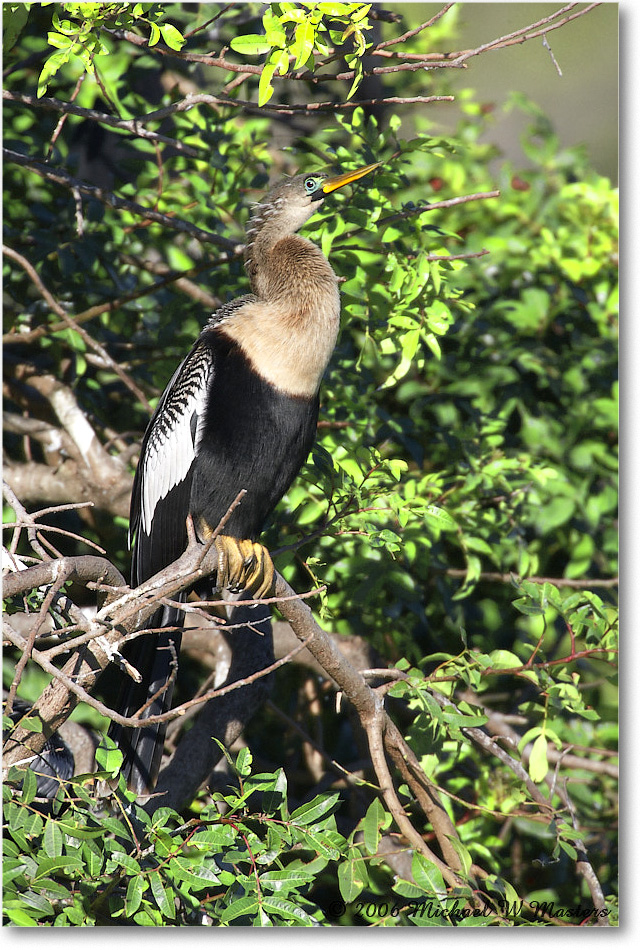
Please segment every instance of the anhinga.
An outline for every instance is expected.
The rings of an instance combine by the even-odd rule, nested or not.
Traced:
[[[247,492],[224,525],[224,533],[214,539],[220,556],[216,587],[241,590],[255,597],[265,596],[272,588],[274,571],[268,553],[257,541],[266,520],[299,472],[315,438],[321,379],[333,351],[339,328],[340,302],[336,275],[319,247],[296,233],[329,194],[376,169],[377,163],[332,178],[319,174],[298,175],[279,184],[257,205],[248,225],[244,262],[253,292],[227,303],[213,315],[164,391],[144,436],[131,500],[130,531],[133,542],[132,586],[139,585],[182,555],[187,543],[186,519],[191,515],[198,539],[209,540],[242,488]],[[147,621],[146,628],[174,628],[137,638],[130,646],[126,656],[144,678],[140,685],[129,678],[120,703],[120,713],[131,717],[154,695],[144,715],[158,715],[169,708],[183,620],[181,609],[163,606]],[[124,770],[131,788],[139,793],[149,791],[155,782],[164,743],[164,727],[152,724],[132,730],[113,726],[110,732],[125,753]]]

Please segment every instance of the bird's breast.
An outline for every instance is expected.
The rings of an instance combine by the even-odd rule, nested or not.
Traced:
[[[281,300],[252,300],[236,311],[221,327],[221,332],[235,342],[256,373],[278,390],[291,396],[309,398],[315,397],[320,387],[321,379],[333,352],[338,334],[340,309],[338,289],[335,284],[326,286],[313,297],[303,294]]]

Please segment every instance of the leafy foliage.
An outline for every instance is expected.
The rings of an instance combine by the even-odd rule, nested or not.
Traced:
[[[271,4],[265,11],[262,18],[263,34],[241,34],[230,41],[231,48],[245,56],[267,54],[259,82],[258,105],[262,106],[268,103],[275,92],[271,81],[276,73],[285,76],[290,69],[290,58],[294,57],[293,69],[307,68],[314,71],[314,54],[329,55],[331,49],[325,39],[340,46],[350,39],[354,50],[345,53],[345,63],[355,71],[355,77],[347,97],[351,99],[363,78],[362,59],[370,44],[366,43],[365,32],[373,27],[366,20],[372,4],[321,2],[306,2],[299,4],[284,2]]]
[[[547,118],[516,93],[505,104],[528,115],[523,167],[511,166],[488,144],[494,115],[463,92],[461,123],[452,140],[435,136],[429,113],[388,106],[383,121],[368,107],[307,112],[303,126],[283,113],[244,107],[230,67],[226,90],[197,57],[230,47],[248,69],[245,93],[260,105],[295,106],[295,73],[310,107],[326,100],[317,90],[319,63],[340,55],[351,72],[335,99],[342,105],[363,80],[363,57],[378,37],[370,3],[235,5],[221,12],[173,4],[6,4],[7,91],[35,100],[5,102],[5,147],[28,162],[5,162],[4,241],[32,264],[42,284],[73,322],[54,312],[26,269],[7,256],[4,266],[9,412],[51,420],[29,388],[34,373],[64,380],[103,446],[130,464],[152,407],[212,308],[248,290],[239,252],[249,205],[274,174],[332,164],[341,169],[383,160],[378,174],[325,204],[304,231],[329,257],[341,281],[343,328],[324,387],[317,445],[263,537],[284,577],[298,590],[326,584],[318,616],[337,633],[366,638],[389,674],[378,687],[458,832],[453,844],[467,889],[457,892],[419,850],[400,872],[391,857],[395,827],[360,753],[358,729],[336,714],[332,691],[292,664],[278,672],[278,703],[290,726],[271,708],[247,730],[248,748],[227,759],[235,780],[226,792],[202,792],[183,814],[162,807],[150,815],[133,801],[118,775],[119,753],[103,745],[98,774],[76,777],[44,812],[33,771],[12,771],[5,786],[5,915],[13,925],[81,926],[111,923],[255,926],[507,924],[549,921],[532,903],[571,908],[591,905],[586,882],[575,873],[580,848],[586,848],[615,920],[616,725],[617,421],[617,193],[578,149],[562,150]],[[98,545],[123,570],[128,558],[124,512],[106,509],[52,514],[53,539],[63,555]],[[16,419],[5,440],[12,476],[22,465],[62,466],[66,450],[21,431]],[[379,98],[425,95],[425,72],[404,71],[386,76]],[[413,787],[399,785],[401,802],[426,841],[433,830]],[[102,190],[82,193],[38,175],[30,165],[44,162]],[[9,613],[40,615],[48,595],[41,588],[9,605]],[[35,701],[46,678],[31,662],[21,674],[20,695]],[[127,121],[157,110],[151,138],[103,119]],[[455,48],[453,13],[428,34],[444,48]],[[336,767],[316,776],[308,760],[315,743]],[[191,696],[206,674],[192,665],[178,689]],[[473,891],[482,893],[489,916],[466,916]],[[403,53],[424,53],[426,33],[406,39]],[[14,682],[19,656],[8,650],[4,681]],[[77,718],[104,729],[97,712],[84,705]],[[60,631],[72,621],[54,604],[51,623]],[[285,153],[272,145],[277,120],[287,141]],[[11,553],[26,558],[32,552],[21,534]],[[46,111],[45,93],[74,110]],[[197,88],[214,96],[179,107]],[[448,93],[445,68],[430,83]],[[35,490],[27,507],[52,501]]]
[[[273,775],[251,774],[251,754],[245,748],[232,763],[240,786],[228,794],[217,794],[197,817],[185,821],[169,807],[157,810],[152,817],[136,804],[117,771],[123,759],[119,751],[105,747],[96,754],[101,771],[89,777],[75,779],[69,789],[61,790],[50,815],[43,817],[33,806],[36,776],[30,771],[20,793],[11,801],[11,781],[6,789],[5,913],[13,923],[25,926],[48,922],[60,926],[89,926],[125,919],[141,926],[158,926],[163,923],[184,924],[316,925],[321,913],[304,895],[314,881],[345,844],[332,816],[339,794],[320,795],[289,813],[286,778],[282,770]],[[98,813],[87,782],[116,781],[118,786],[110,797],[111,814],[104,808]],[[250,799],[258,804],[258,812],[249,811]]]

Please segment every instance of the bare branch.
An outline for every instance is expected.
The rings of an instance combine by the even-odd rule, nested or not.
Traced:
[[[63,583],[72,580],[82,584],[92,581],[96,581],[116,587],[127,586],[124,577],[110,561],[90,554],[42,562],[25,570],[7,574],[3,578],[3,596],[10,597],[47,585],[57,583],[60,577],[64,578]]]
[[[390,722],[383,708],[381,697],[367,685],[366,681],[342,655],[335,644],[317,624],[308,606],[300,600],[291,600],[292,588],[277,574],[275,595],[283,598],[279,606],[280,611],[289,623],[297,637],[306,643],[309,651],[338,685],[340,689],[355,708],[367,736],[373,763],[384,799],[399,828],[409,839],[415,848],[419,850],[440,869],[445,879],[454,886],[461,883],[452,869],[432,853],[407,817],[397,797],[383,751],[383,735]]]
[[[105,481],[96,482],[88,468],[75,459],[67,459],[54,469],[47,465],[34,462],[20,463],[6,463],[4,469],[4,480],[14,493],[29,502],[38,503],[44,501],[63,504],[73,498],[118,516],[127,517],[129,512],[129,500],[131,492],[132,477],[124,466],[118,477],[109,478]]]
[[[396,221],[434,210],[451,207],[473,201],[490,199],[500,197],[501,193],[495,189],[494,191],[473,193],[469,195],[457,196],[439,201],[418,205],[379,219],[376,224],[378,228]]]
[[[583,9],[568,16],[563,16],[576,7],[578,3],[571,3],[559,9],[556,13],[542,18],[534,23],[482,45],[472,50],[468,50],[456,55],[451,61],[452,66],[458,67],[465,64],[467,60],[490,50],[495,50],[522,43],[540,36],[545,36],[547,32],[560,28],[578,17],[586,15],[600,6],[600,3],[592,3]],[[553,22],[560,17],[564,18],[558,22]],[[543,29],[536,29],[543,26]]]
[[[3,494],[7,502],[13,509],[19,520],[27,526],[27,534],[31,545],[34,551],[42,557],[46,561],[49,557],[40,544],[37,533],[34,519],[30,516],[9,484],[3,480]],[[17,546],[17,537],[16,539],[16,545],[11,547],[13,551]]]
[[[417,27],[409,30],[399,36],[380,43],[371,51],[369,51],[369,55],[375,55],[384,49],[404,42],[431,27],[436,22],[443,17],[454,4],[448,3],[428,20],[424,22]]]

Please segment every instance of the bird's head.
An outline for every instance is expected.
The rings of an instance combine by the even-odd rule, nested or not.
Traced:
[[[298,175],[284,180],[274,187],[255,208],[249,223],[247,232],[250,239],[264,227],[270,226],[282,233],[295,233],[317,209],[325,197],[342,187],[358,180],[378,167],[382,163],[378,162],[332,177],[322,173],[311,173]]]

